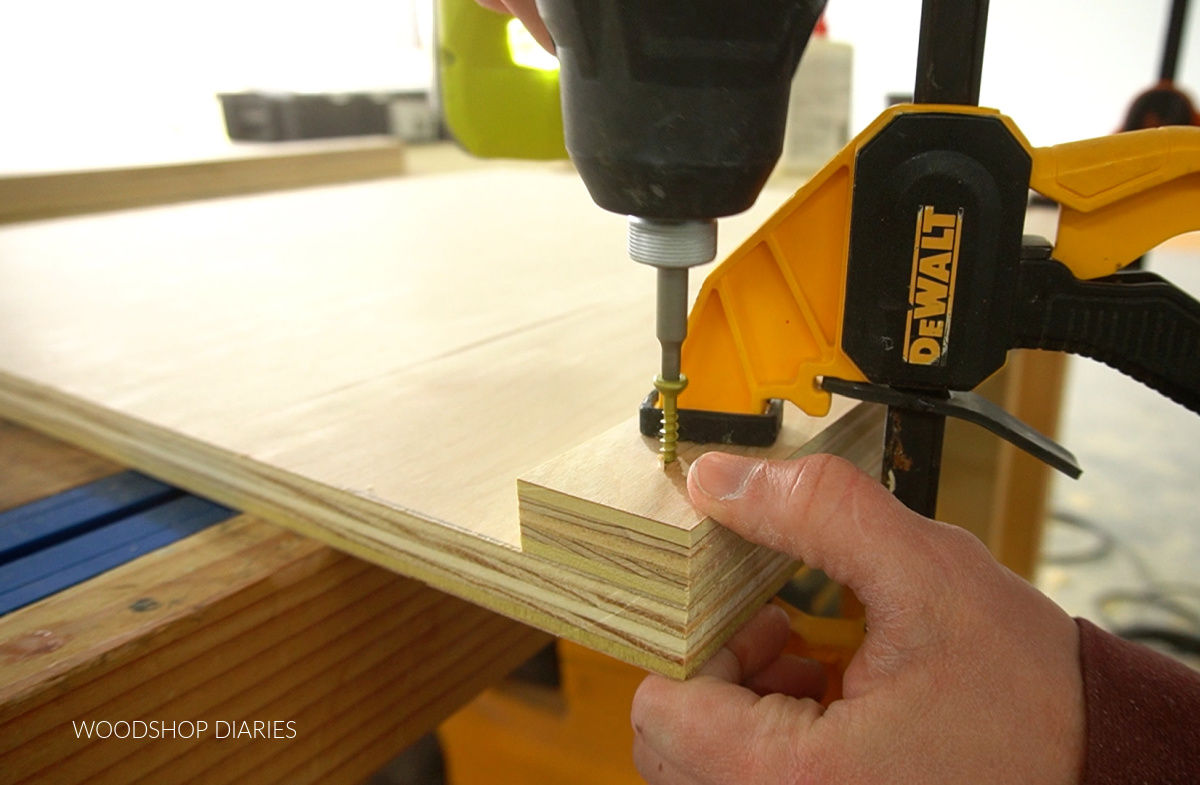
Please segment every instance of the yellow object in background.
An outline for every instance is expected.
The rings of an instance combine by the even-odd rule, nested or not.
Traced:
[[[467,151],[476,156],[546,160],[567,158],[563,134],[557,60],[538,45],[517,19],[481,8],[474,0],[436,0],[438,81],[442,112],[448,130]]]
[[[634,693],[648,672],[562,639],[556,646],[561,684],[558,688],[507,680],[486,691],[440,726],[438,731],[447,767],[447,783],[454,785],[635,785],[643,782],[632,761],[633,732],[629,718]],[[821,703],[826,705],[842,697],[842,675],[864,637],[863,605],[848,591],[829,582],[821,594],[825,600],[833,599],[845,618],[816,617],[775,599],[792,620],[793,634],[786,651],[819,661],[825,668],[829,682]]]
[[[648,672],[562,639],[557,644],[562,687],[556,688],[507,682],[486,691],[440,726],[439,732],[450,785],[636,785],[644,782],[633,765],[632,750],[634,735],[629,718],[634,691]]]
[[[787,123],[779,169],[795,176],[810,177],[817,172],[850,141],[850,122],[853,50],[849,44],[829,40],[819,27],[809,42],[792,81],[788,109]]]

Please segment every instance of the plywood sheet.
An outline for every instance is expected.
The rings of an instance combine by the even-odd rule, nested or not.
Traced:
[[[660,602],[606,577],[580,573],[522,550],[515,479],[631,416],[647,389],[659,355],[653,336],[653,271],[627,261],[622,220],[594,207],[575,175],[559,171],[493,170],[446,176],[399,179],[19,226],[0,230],[0,414],[79,444],[183,487],[277,522],[503,613],[657,669],[681,673],[691,643],[669,628],[649,643],[646,626],[627,608]],[[756,212],[724,223],[723,247],[730,250],[787,194],[770,191]]]
[[[39,164],[37,151],[7,151],[9,158],[0,158],[0,223],[5,223],[267,191],[398,175],[404,171],[404,147],[398,139],[389,137],[363,137],[357,138],[276,143],[228,143],[187,150],[153,151],[140,147],[97,158],[72,154],[78,151],[58,149],[45,151]]]

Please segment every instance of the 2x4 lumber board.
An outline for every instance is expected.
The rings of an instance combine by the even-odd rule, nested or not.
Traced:
[[[0,619],[0,769],[15,781],[53,774],[60,781],[89,781],[108,775],[124,782],[158,767],[153,782],[228,781],[220,764],[240,746],[208,738],[181,767],[157,758],[186,750],[186,740],[161,740],[135,754],[136,741],[75,740],[71,720],[192,718],[231,719],[221,706],[251,710],[256,705],[296,711],[303,720],[298,740],[310,742],[332,718],[323,711],[302,713],[299,707],[359,687],[407,723],[384,746],[371,739],[346,738],[347,754],[367,756],[366,766],[378,766],[547,642],[541,633],[248,516],[241,516]],[[271,751],[278,767],[296,768],[318,757],[311,744],[299,743]],[[309,679],[296,680],[315,638],[337,638],[320,647],[327,665]],[[364,652],[404,678],[390,681],[354,668],[354,656]],[[339,626],[337,620],[364,614],[363,623]],[[352,782],[356,779],[339,775],[326,781]],[[369,623],[387,612],[386,624]],[[440,663],[432,672],[426,662]]]
[[[156,671],[165,672],[213,651],[301,605],[311,606],[329,592],[345,592],[346,583],[360,579],[370,571],[370,566],[270,526],[251,527],[241,518],[216,526],[220,534],[204,532],[90,581],[86,587],[68,590],[0,620],[4,673],[0,688],[0,722],[15,730],[0,738],[0,754],[55,728],[54,711],[86,712],[131,689],[143,679],[137,670],[124,667],[153,651]],[[155,602],[131,607],[130,586]],[[176,561],[192,566],[181,570]]]
[[[16,776],[40,776],[45,769],[73,760],[83,766],[96,757],[128,752],[140,745],[137,740],[125,739],[122,748],[112,748],[100,740],[70,737],[71,746],[64,749],[60,736],[67,723],[89,719],[164,719],[159,712],[165,708],[181,718],[194,719],[196,714],[181,715],[197,689],[208,689],[207,699],[218,702],[230,696],[232,687],[221,678],[281,640],[285,644],[298,630],[329,620],[358,600],[379,590],[379,585],[364,571],[351,580],[342,582],[337,574],[327,573],[310,582],[317,583],[333,579],[335,585],[322,587],[315,597],[287,611],[273,614],[261,634],[257,628],[246,630],[237,622],[209,625],[175,646],[158,648],[151,655],[125,663],[103,679],[92,680],[85,687],[22,715],[12,731],[17,739],[5,741],[10,750],[0,757],[0,762]],[[289,673],[264,682],[263,688],[276,691],[293,688]],[[184,740],[169,740],[177,752],[186,749]],[[235,634],[226,634],[226,625],[240,630]],[[213,646],[215,636],[221,639]]]
[[[247,719],[262,697],[299,689],[306,696],[315,688],[304,683],[320,675],[327,662],[314,654],[332,641],[343,647],[364,624],[379,623],[381,614],[397,608],[381,602],[386,584],[374,580],[364,591],[330,593],[323,599],[343,600],[339,603],[327,602],[299,627],[296,615],[279,615],[263,628],[230,640],[207,657],[196,657],[173,669],[141,674],[142,679],[122,693],[88,711],[93,718],[160,719],[166,706],[177,717],[211,719]],[[47,748],[45,758],[25,757],[25,766],[33,765],[40,776],[51,776],[58,782],[89,780],[105,767],[143,751],[133,762],[141,767],[156,757],[185,751],[195,740],[177,739],[162,747],[159,740],[129,738],[118,745],[99,743],[85,744],[68,755],[50,756],[54,748]],[[259,684],[264,669],[279,675],[269,684]],[[354,648],[336,650],[334,657],[352,656]],[[20,773],[23,769],[15,762],[7,763],[8,770]],[[228,701],[234,704],[228,712],[220,709]],[[392,631],[388,627],[376,634]],[[412,599],[400,596],[399,602]]]
[[[696,458],[714,446],[689,444],[681,446],[678,461],[664,470],[657,454],[657,440],[640,435],[635,418],[524,475],[517,483],[525,551],[564,564],[563,581],[597,579],[646,599],[628,607],[626,614],[636,618],[650,598],[656,600],[653,616],[646,614],[646,638],[655,632],[685,644],[678,664],[681,674],[693,673],[764,598],[774,594],[799,566],[775,551],[748,543],[692,507],[686,490],[686,472]],[[881,408],[838,398],[826,421],[810,419],[788,404],[783,430],[775,444],[767,448],[721,447],[725,451],[776,459],[795,458],[820,452],[839,454],[870,472],[878,471],[881,459],[883,418]]]
[[[284,144],[243,144],[199,160],[150,163],[126,167],[0,175],[0,224],[243,194],[394,176],[404,173],[404,147],[398,139],[386,137]]]
[[[577,177],[555,170],[494,170],[453,175],[395,179],[0,229],[0,414],[128,464],[182,488],[283,525],[492,610],[651,668],[679,674],[694,655],[676,624],[647,625],[643,615],[674,614],[680,600],[650,595],[522,550],[515,479],[630,417],[646,393],[658,353],[653,337],[653,275],[625,258],[623,220],[596,208]],[[788,194],[768,191],[762,205],[723,224],[723,249],[729,251]]]
[[[408,610],[390,603],[378,592],[358,604],[372,607],[358,619],[344,623],[340,616],[261,652],[219,676],[221,689],[214,690],[215,683],[196,686],[164,705],[138,713],[141,719],[159,718],[165,709],[177,716],[209,718],[210,730],[216,720],[282,719],[295,721],[296,738],[271,741],[277,748],[303,744],[307,755],[315,755],[336,714],[330,706],[358,706],[374,698],[396,713],[420,707],[413,694],[420,688],[439,690],[439,671],[429,672],[427,660],[453,663],[463,635],[479,624],[479,619],[431,603]],[[38,772],[38,776],[62,783],[125,783],[140,775],[161,782],[174,776],[171,771],[187,771],[189,780],[204,768],[219,764],[221,777],[239,768],[239,755],[253,759],[271,751],[259,738],[215,739],[211,730],[204,739],[152,740],[124,740],[119,746],[98,741]],[[391,682],[399,677],[412,682],[403,710],[394,704],[397,693]],[[396,652],[416,652],[431,638],[439,650],[411,659],[395,657]],[[280,674],[266,686],[261,680],[264,669]],[[432,637],[433,620],[446,624]],[[168,685],[155,691],[158,696],[170,694]]]
[[[9,421],[0,419],[0,512],[48,497],[121,471],[121,466],[105,459]]]
[[[196,745],[181,762],[194,772],[203,772],[204,779],[223,782],[262,781],[261,770],[288,769],[299,764],[308,767],[329,757],[328,742],[330,737],[340,740],[352,729],[370,720],[369,710],[375,708],[387,714],[380,726],[394,729],[404,722],[430,714],[416,684],[421,683],[424,689],[437,691],[445,671],[453,671],[460,657],[471,657],[470,651],[483,640],[495,639],[493,647],[501,648],[514,630],[503,628],[504,620],[493,615],[481,624],[479,619],[468,615],[453,622],[459,638],[447,633],[438,635],[440,650],[430,652],[419,664],[407,663],[408,669],[400,670],[388,652],[395,647],[386,638],[363,653],[366,661],[357,656],[334,671],[339,676],[331,682],[332,688],[313,695],[298,695],[294,692],[284,692],[260,710],[263,715],[296,717],[296,723],[314,729],[304,738],[312,756],[301,761],[269,746],[265,747],[250,740],[234,740],[225,754],[216,759],[210,746]],[[412,684],[402,707],[393,703],[396,680],[405,680]],[[354,756],[354,747],[368,743],[369,734],[344,744]],[[150,783],[161,779],[155,769],[143,774]],[[421,615],[412,619],[413,627],[424,623]],[[402,629],[390,632],[392,638],[405,633]],[[420,646],[419,637],[404,645]],[[403,738],[412,741],[417,737],[405,732]],[[281,779],[276,773],[268,781]],[[355,668],[353,681],[348,677]],[[525,654],[519,645],[515,651]]]
[[[260,703],[263,688],[277,695],[300,689],[305,696],[318,689],[326,661],[309,659],[315,648],[325,641],[309,641],[304,645],[289,647],[287,638],[276,646],[263,650],[243,645],[248,641],[235,640],[236,658],[222,657],[221,670],[208,679],[179,683],[186,671],[169,671],[152,677],[132,690],[133,695],[123,695],[94,709],[91,719],[140,719],[144,721],[176,718],[203,719],[208,722],[207,740],[214,741],[216,720],[266,719],[253,711]],[[26,755],[19,748],[5,766],[14,776],[50,780],[61,783],[98,782],[115,776],[123,781],[172,760],[184,767],[184,754],[196,745],[196,739],[122,739],[119,745],[112,744],[112,739],[76,739],[69,725],[70,745],[49,745],[42,756]],[[258,685],[263,670],[285,674],[271,684]],[[351,643],[357,625],[336,625],[335,634],[346,635]],[[233,753],[237,744],[225,744],[224,754]],[[280,649],[290,654],[294,647],[294,658],[280,657]],[[246,666],[256,669],[248,681]],[[302,682],[317,679],[315,685]],[[282,719],[296,720],[295,714]]]
[[[448,674],[439,665],[439,657],[428,657],[409,674],[394,675],[386,687],[416,679],[420,685],[410,691],[411,704],[423,718],[418,723],[371,693],[351,703],[341,695],[336,696],[337,719],[323,728],[325,745],[320,746],[320,755],[293,767],[278,779],[284,782],[325,782],[329,773],[339,771],[347,775],[355,771],[363,773],[362,761],[353,761],[351,752],[347,748],[352,740],[368,743],[368,748],[384,748],[390,740],[397,737],[412,741],[430,729],[425,718],[432,716],[447,718],[479,692],[477,684],[470,693],[447,694],[430,686],[440,683]],[[499,650],[511,650],[515,642],[513,630],[503,630],[493,622],[482,626],[477,623],[456,643],[449,655],[442,653],[442,660],[452,667],[457,666],[460,656],[470,656],[472,650],[484,644]],[[494,680],[508,673],[535,652],[521,647],[521,659],[507,656],[493,665]],[[273,760],[248,774],[251,781],[265,772],[277,770],[282,761]],[[550,639],[541,638],[543,644]]]

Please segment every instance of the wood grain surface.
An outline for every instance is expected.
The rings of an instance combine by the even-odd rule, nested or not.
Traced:
[[[548,642],[545,634],[249,516],[239,516],[0,619],[0,782],[100,783],[357,782]],[[205,720],[209,728],[200,738],[78,739],[73,722]],[[216,720],[293,720],[294,739],[217,738]]]
[[[238,509],[254,513],[494,610],[653,668],[682,675],[695,654],[687,638],[647,640],[645,627],[627,609],[658,600],[522,550],[515,479],[630,417],[647,390],[659,356],[653,333],[653,270],[628,262],[622,219],[596,208],[573,173],[522,169],[398,179],[10,227],[0,230],[0,413]],[[724,223],[722,246],[728,251],[788,194],[769,190],[755,211]]]
[[[562,566],[559,579],[569,586],[597,579],[632,598],[623,614],[627,620],[640,620],[644,653],[673,664],[670,670],[691,675],[747,616],[795,574],[798,563],[768,548],[752,545],[692,508],[686,489],[687,469],[698,456],[716,447],[709,445],[682,444],[678,461],[664,470],[660,467],[655,440],[640,435],[631,420],[523,476],[518,482],[524,551]],[[725,451],[783,460],[823,452],[844,456],[869,473],[877,472],[882,456],[883,408],[836,398],[830,415],[822,421],[808,418],[788,403],[783,430],[775,444],[767,448],[721,447]],[[636,658],[637,664],[662,669],[649,655]]]
[[[93,454],[5,420],[0,420],[0,511],[28,503],[119,472],[123,467]]]
[[[240,782],[358,782],[546,642],[545,634],[257,519],[243,515],[0,618],[0,782]],[[12,423],[0,421],[0,500],[33,501],[120,470],[120,466]],[[76,737],[73,723],[122,720],[205,720],[210,728],[200,739],[90,739]],[[258,718],[291,720],[297,739],[216,738],[214,722]]]

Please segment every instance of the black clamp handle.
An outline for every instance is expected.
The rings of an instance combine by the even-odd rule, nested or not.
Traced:
[[[1026,244],[1019,272],[1018,295],[1010,328],[1014,347],[1053,350],[1086,356],[1105,363],[1139,381],[1194,412],[1200,413],[1200,302],[1158,275],[1140,271],[1120,272],[1104,278],[1084,281],[1075,278],[1065,266],[1051,258],[1049,244]]]

